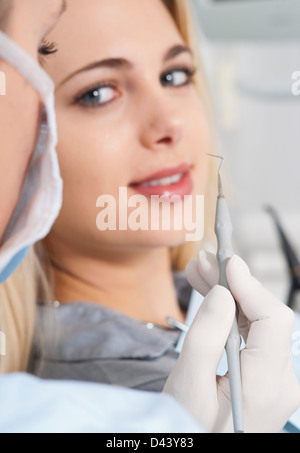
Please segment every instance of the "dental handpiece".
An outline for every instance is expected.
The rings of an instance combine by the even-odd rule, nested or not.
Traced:
[[[241,339],[238,327],[238,307],[236,307],[236,314],[232,328],[225,347],[227,357],[228,365],[231,398],[234,428],[235,433],[244,433],[243,407],[242,398],[242,388],[240,362],[240,353]],[[220,173],[223,162],[223,158],[218,156],[210,156],[222,159],[221,165],[219,169],[218,180],[218,194],[215,225],[215,232],[217,237],[218,243],[217,257],[220,271],[219,285],[224,287],[230,291],[226,275],[226,269],[228,262],[234,254],[232,243],[232,237],[233,229],[228,206],[223,193],[222,183]]]

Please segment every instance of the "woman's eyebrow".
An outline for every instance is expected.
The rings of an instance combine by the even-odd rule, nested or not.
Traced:
[[[97,68],[105,67],[112,68],[121,68],[130,67],[133,65],[126,60],[127,59],[119,58],[109,58],[96,62],[92,63],[76,71],[71,74],[61,82],[60,83],[57,87],[57,89],[68,81],[75,76],[83,72],[91,70]]]
[[[188,53],[192,56],[193,56],[193,52],[192,51],[189,47],[185,45],[180,44],[175,46],[174,46],[170,49],[168,51],[165,56],[164,61],[167,61],[174,58],[183,53]]]
[[[61,82],[59,84],[56,89],[57,89],[68,81],[75,76],[83,72],[103,67],[117,69],[126,68],[126,69],[130,68],[134,65],[127,60],[123,58],[109,58],[103,60],[94,62],[76,71],[71,74]],[[184,45],[180,44],[175,46],[168,50],[163,59],[164,62],[174,58],[183,53],[188,53],[193,56],[191,49]]]

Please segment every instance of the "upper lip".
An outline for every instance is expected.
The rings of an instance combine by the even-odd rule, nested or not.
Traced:
[[[137,182],[132,183],[131,185],[138,185],[152,181],[174,176],[178,174],[182,174],[186,173],[190,170],[191,166],[192,165],[187,163],[183,163],[176,166],[169,166]]]

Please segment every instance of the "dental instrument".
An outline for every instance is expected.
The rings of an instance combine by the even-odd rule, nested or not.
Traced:
[[[234,429],[235,433],[244,433],[243,407],[242,396],[242,388],[240,362],[240,353],[241,339],[238,327],[238,308],[236,305],[236,314],[231,332],[230,333],[225,348],[227,357],[229,374],[230,388]],[[234,254],[232,243],[232,238],[233,228],[226,200],[224,196],[221,175],[221,171],[224,161],[223,157],[210,154],[207,155],[216,158],[221,159],[221,164],[218,173],[218,193],[215,226],[215,232],[217,237],[218,243],[217,257],[219,265],[220,273],[219,285],[224,287],[230,291],[226,275],[226,267],[228,262]]]
[[[181,322],[180,322],[169,316],[166,319],[168,323],[170,326],[179,330],[182,332],[187,333],[189,329],[189,326]]]

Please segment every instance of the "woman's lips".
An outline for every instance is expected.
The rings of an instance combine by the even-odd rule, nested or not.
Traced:
[[[129,185],[137,192],[143,195],[150,197],[153,195],[171,197],[174,195],[178,195],[183,199],[187,195],[191,195],[193,190],[193,183],[190,171],[191,166],[187,164],[182,164],[176,167],[170,167],[163,170],[140,182]]]

